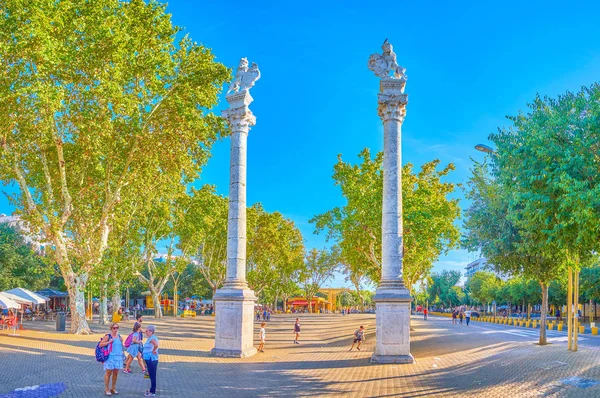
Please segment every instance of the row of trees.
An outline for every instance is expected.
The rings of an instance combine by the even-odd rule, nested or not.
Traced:
[[[474,274],[463,287],[459,285],[461,275],[459,271],[446,270],[432,274],[427,289],[421,289],[416,295],[419,304],[428,304],[446,308],[453,308],[461,305],[490,307],[494,302],[498,305],[506,305],[510,308],[520,306],[520,310],[530,314],[532,305],[539,305],[542,301],[542,289],[538,281],[518,276],[503,280],[493,273],[486,271],[480,271]],[[581,269],[581,277],[580,302],[600,302],[600,264]],[[548,289],[548,303],[558,307],[566,306],[567,288],[567,282],[564,277],[550,282]]]
[[[76,0],[67,2],[42,2],[32,9],[13,2],[4,4],[0,18],[0,57],[3,69],[0,79],[0,181],[18,187],[10,199],[30,231],[39,231],[46,241],[47,253],[57,266],[70,296],[73,333],[90,333],[85,317],[84,294],[92,285],[101,297],[101,323],[107,319],[107,301],[112,297],[116,309],[120,305],[121,291],[137,281],[147,287],[157,303],[161,292],[170,281],[195,268],[214,292],[225,278],[227,201],[208,186],[189,191],[209,157],[212,144],[230,134],[223,120],[211,112],[231,71],[216,60],[210,50],[179,34],[181,29],[173,24],[164,4],[151,0],[108,0],[101,3]],[[269,213],[258,204],[248,209],[248,283],[261,297],[276,300],[296,292],[298,281],[309,297],[329,278],[340,260],[335,249],[305,253],[302,236],[294,223],[277,212]],[[11,268],[17,253],[7,253],[5,263]],[[14,271],[7,284],[21,284]],[[156,260],[164,245],[167,253]]]
[[[529,106],[529,113],[507,118],[512,122],[512,126],[502,129],[489,137],[497,146],[496,152],[483,163],[476,163],[467,190],[467,197],[472,202],[466,213],[463,244],[466,248],[479,252],[500,271],[537,281],[542,290],[542,322],[548,309],[548,290],[551,282],[562,278],[569,268],[580,269],[597,261],[597,254],[600,250],[600,230],[597,223],[600,218],[600,174],[598,170],[600,147],[600,87],[596,84],[575,93],[568,92],[557,98],[536,98]],[[545,329],[540,329],[540,344],[546,344]]]

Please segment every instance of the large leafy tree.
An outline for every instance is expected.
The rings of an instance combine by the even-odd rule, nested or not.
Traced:
[[[227,245],[228,203],[227,198],[217,194],[214,186],[206,185],[198,190],[193,189],[190,195],[181,199],[184,203],[184,213],[181,221],[177,227],[177,234],[179,238],[179,247],[192,261],[197,270],[204,278],[211,288],[213,296],[222,285],[226,277]]]
[[[584,299],[600,302],[600,266],[596,264],[595,266],[583,268],[581,272],[581,281],[580,290]]]
[[[313,249],[308,252],[306,256],[305,265],[299,275],[299,281],[308,303],[309,312],[313,312],[312,304],[312,300],[317,294],[325,282],[333,277],[340,264],[340,249],[334,246],[330,249],[325,249],[321,250]]]
[[[11,226],[6,223],[0,223],[0,291],[7,290],[17,287],[21,287],[36,291],[43,288],[48,287],[53,271],[53,267],[43,255],[35,250],[35,247],[27,242],[17,227]]]
[[[269,287],[275,288],[271,291],[275,299],[279,292],[279,288],[293,288],[290,283],[303,265],[304,251],[304,244],[302,234],[293,221],[284,217],[281,213],[277,212],[270,213],[264,210],[259,202],[248,209],[247,248],[247,277],[249,286],[258,295]],[[278,282],[282,285],[277,286]]]
[[[332,239],[340,246],[344,263],[348,264],[349,275],[357,279],[365,272],[374,283],[380,280],[381,260],[381,225],[383,174],[382,166],[383,154],[379,153],[372,159],[369,149],[365,149],[358,155],[362,163],[355,165],[344,162],[340,154],[334,169],[333,179],[340,188],[347,204],[316,216],[310,221],[315,223],[317,233],[326,230],[328,239]],[[403,275],[406,285],[413,291],[413,285],[428,275],[434,263],[441,255],[458,242],[459,233],[453,222],[459,217],[460,211],[457,200],[448,197],[454,190],[454,184],[442,182],[442,178],[448,175],[455,167],[451,164],[438,171],[439,161],[435,160],[423,165],[417,174],[410,163],[403,166],[402,174],[404,244]]]
[[[161,174],[183,184],[195,178],[208,157],[211,145],[223,131],[222,121],[206,111],[217,103],[217,96],[229,75],[227,68],[215,61],[211,52],[185,36],[179,42],[175,41],[179,28],[173,25],[165,5],[153,0],[59,1],[42,0],[32,4],[20,1],[9,1],[1,3],[0,24],[0,59],[2,63],[0,78],[0,179],[6,183],[16,182],[21,190],[11,199],[32,230],[41,230],[55,248],[55,259],[60,268],[71,299],[71,333],[89,333],[84,310],[84,291],[90,275],[100,262],[107,247],[112,224],[121,214],[120,203],[145,195],[149,182]]]
[[[484,271],[477,272],[467,281],[466,286],[473,298],[477,301],[485,305],[491,304],[498,297],[498,293],[503,281],[494,274],[495,273]]]
[[[435,303],[439,303],[450,308],[461,303],[460,302],[464,297],[456,291],[455,287],[461,290],[457,285],[460,281],[461,275],[460,271],[454,270],[444,270],[440,272],[435,272],[431,275],[428,287],[428,292],[431,302]]]
[[[471,204],[465,213],[463,244],[465,248],[474,251],[478,251],[498,270],[506,274],[515,275],[521,275],[528,279],[535,279],[540,285],[542,289],[542,322],[545,322],[548,305],[548,286],[551,280],[555,279],[559,273],[559,268],[551,257],[538,250],[538,246],[526,236],[522,235],[520,230],[511,219],[510,192],[493,177],[488,162],[474,164],[472,175],[467,185],[466,197],[471,200]],[[545,329],[541,327],[539,343],[546,344],[546,334]]]

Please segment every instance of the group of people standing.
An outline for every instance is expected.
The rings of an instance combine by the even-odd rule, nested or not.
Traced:
[[[455,308],[452,312],[452,323],[455,324],[463,324],[463,320],[464,318],[468,327],[470,322],[472,311],[469,309],[459,308]]]
[[[155,396],[156,392],[156,379],[159,356],[158,351],[159,345],[159,341],[155,333],[157,328],[153,325],[148,325],[144,330],[142,327],[142,314],[138,315],[131,334],[124,341],[119,332],[119,324],[113,322],[110,328],[110,333],[105,335],[100,341],[99,347],[105,347],[109,346],[110,353],[103,366],[105,373],[104,377],[105,391],[105,396],[120,395],[116,388],[119,371],[123,369],[123,373],[131,374],[131,364],[135,358],[137,359],[143,374],[151,380],[151,388],[144,393],[145,396]],[[144,335],[147,337],[144,342]]]
[[[365,335],[365,328],[361,325],[353,334],[354,339],[350,351],[357,345],[357,350],[361,351],[360,350],[361,343],[366,340]],[[258,349],[259,352],[264,352],[264,348],[266,336],[266,322],[262,322],[259,332],[259,341],[260,341]],[[301,324],[299,318],[296,318],[293,331],[295,337],[293,341],[294,344],[300,344],[299,340],[301,331]]]

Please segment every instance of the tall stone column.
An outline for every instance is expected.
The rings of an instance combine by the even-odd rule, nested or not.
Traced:
[[[246,357],[254,355],[257,351],[253,344],[254,306],[256,299],[253,291],[249,289],[246,280],[246,176],[247,138],[250,127],[255,125],[256,119],[248,107],[253,100],[248,91],[261,76],[255,63],[249,68],[247,58],[242,58],[234,80],[231,84],[226,99],[230,106],[221,115],[227,120],[231,130],[230,171],[227,247],[227,267],[226,280],[223,287],[217,291],[214,297],[216,317],[215,322],[215,346],[211,354],[222,357]]]
[[[384,126],[383,195],[382,218],[382,269],[381,280],[377,288],[374,298],[376,305],[376,348],[370,362],[379,363],[413,363],[414,359],[410,352],[410,304],[412,300],[409,290],[405,287],[402,277],[403,245],[402,208],[402,191],[401,176],[402,172],[401,151],[401,128],[406,114],[407,96],[404,92],[406,81],[405,70],[396,63],[396,56],[390,43],[386,40],[382,47],[384,53],[371,55],[368,66],[380,79],[380,92],[378,96],[378,112]]]

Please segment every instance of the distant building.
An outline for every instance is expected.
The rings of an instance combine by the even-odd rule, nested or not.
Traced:
[[[465,268],[466,269],[465,276],[468,281],[476,272],[483,271],[492,273],[496,275],[500,278],[505,280],[506,277],[496,272],[495,271],[493,265],[489,264],[486,259],[482,257],[468,264]]]
[[[32,234],[29,229],[25,224],[19,217],[14,215],[8,216],[5,214],[0,214],[0,224],[4,223],[12,227],[17,229],[24,239],[25,243],[32,245],[38,253],[44,253],[44,245],[48,243],[43,243],[41,234]]]

